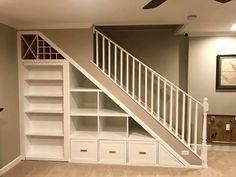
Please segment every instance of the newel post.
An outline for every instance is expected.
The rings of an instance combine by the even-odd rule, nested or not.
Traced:
[[[201,154],[202,160],[202,164],[203,168],[207,168],[208,167],[207,162],[207,113],[209,109],[208,98],[204,98],[203,101],[203,123],[202,138],[202,150]]]

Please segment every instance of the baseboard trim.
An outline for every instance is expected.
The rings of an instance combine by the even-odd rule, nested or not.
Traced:
[[[23,159],[22,155],[21,155],[17,157],[9,163],[0,169],[0,176],[7,172],[8,171],[15,166]]]

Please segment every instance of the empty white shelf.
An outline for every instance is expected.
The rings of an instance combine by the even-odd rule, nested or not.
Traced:
[[[76,131],[71,134],[71,139],[97,139],[98,137],[98,132],[96,131],[91,131],[87,130],[89,131]]]
[[[117,116],[125,117],[129,115],[121,110],[117,110],[107,109],[100,109],[99,111],[99,115],[102,116],[110,116],[119,117]]]
[[[98,138],[103,139],[107,139],[111,140],[118,139],[125,140],[127,137],[127,133],[122,131],[104,131],[100,132],[100,137]]]
[[[59,97],[63,97],[63,95],[61,94],[52,94],[54,93],[50,94],[38,94],[34,93],[36,94],[25,94],[25,97],[53,97],[58,98]]]
[[[71,91],[69,92],[101,92],[101,90],[96,88],[74,88],[69,90]]]
[[[37,153],[29,153],[27,154],[26,155],[26,159],[29,160],[50,160],[55,161],[60,160],[64,160],[63,154],[57,154],[47,153],[43,154]]]
[[[54,114],[52,113],[59,114],[63,114],[63,111],[61,110],[51,110],[41,109],[43,110],[37,109],[31,109],[24,111],[27,113],[47,113]]]
[[[150,134],[143,129],[139,128],[133,128],[130,130],[129,137],[127,137],[131,140],[155,140]]]
[[[77,108],[79,109],[75,109],[71,110],[71,116],[97,116],[98,114],[97,109],[95,108]]]
[[[50,78],[27,78],[24,80],[29,82],[34,81],[63,81],[63,79],[58,79],[54,78],[56,79]]]
[[[55,137],[63,137],[64,136],[62,132],[44,132],[46,131],[42,132],[30,131],[25,134],[28,136],[43,136],[50,137],[48,136]]]

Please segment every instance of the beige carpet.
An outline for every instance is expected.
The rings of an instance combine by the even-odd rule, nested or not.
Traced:
[[[99,165],[77,164],[56,162],[32,161],[23,161],[7,173],[1,177],[236,177],[236,152],[210,151],[209,154],[209,168],[197,170],[169,168],[153,167],[133,167],[127,166],[105,165]]]

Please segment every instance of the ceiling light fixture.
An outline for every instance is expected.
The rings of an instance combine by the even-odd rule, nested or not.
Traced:
[[[197,15],[193,14],[187,16],[187,20],[191,21],[196,19],[197,17]]]
[[[236,23],[232,25],[231,29],[232,31],[236,31]]]

